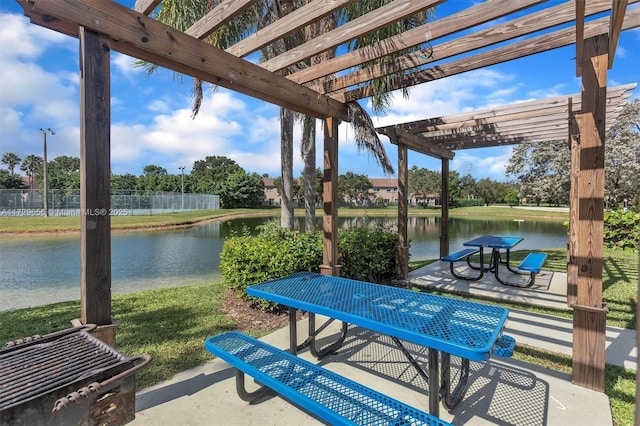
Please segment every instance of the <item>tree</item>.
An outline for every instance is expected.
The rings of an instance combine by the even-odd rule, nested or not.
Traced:
[[[373,155],[376,160],[382,167],[384,174],[392,174],[393,170],[383,145],[380,141],[368,114],[356,101],[348,105],[356,138],[357,147]],[[305,41],[308,41],[337,27],[339,20],[353,20],[381,6],[390,2],[390,0],[368,0],[351,3],[342,15],[331,14],[305,28]],[[355,49],[376,43],[390,36],[398,34],[408,29],[424,23],[427,14],[417,14],[362,37],[347,45],[347,49]],[[312,182],[315,177],[315,119],[311,117],[304,117],[301,148],[302,157],[305,165],[303,175],[307,182]],[[371,101],[375,112],[382,112],[390,102],[390,83],[402,74],[398,74],[375,79],[364,84],[374,86],[373,95]],[[308,232],[312,232],[315,226],[315,209],[313,197],[312,185],[307,185],[305,192],[305,228]],[[329,49],[309,59],[311,66],[335,57],[335,49]],[[421,48],[421,47],[411,48],[397,55],[390,55],[367,64],[365,67],[381,62],[389,61],[393,58]],[[311,0],[304,0],[302,4],[307,4]],[[403,93],[406,97],[409,93],[404,89]]]
[[[439,197],[441,182],[440,173],[423,168],[420,168],[414,165],[408,172],[408,192],[418,200],[422,200],[423,205],[426,207],[428,197]]]
[[[338,188],[342,198],[346,198],[348,203],[351,204],[362,205],[369,196],[369,190],[372,189],[372,184],[366,175],[351,173],[353,172],[348,172],[344,175],[340,175],[338,181]]]
[[[508,191],[504,201],[511,207],[515,206],[519,204],[519,197],[517,189],[512,187]]]
[[[163,176],[168,174],[166,168],[159,166],[151,164],[152,165],[148,165],[143,168],[143,175],[146,176]]]
[[[65,155],[54,158],[48,165],[48,190],[72,190],[80,188],[80,157],[63,156]],[[37,176],[42,179],[44,176]]]
[[[220,194],[220,198],[223,208],[254,208],[260,205],[261,200],[264,198],[264,188],[263,179],[256,173],[249,174],[242,170],[233,173],[228,176],[222,187],[223,188]]]
[[[489,178],[485,178],[477,181],[478,196],[483,199],[486,206],[504,201],[509,189],[509,185],[505,183],[495,181]]]
[[[466,199],[471,199],[475,198],[476,194],[476,181],[470,173],[460,178],[460,187],[462,193]]]
[[[215,194],[220,192],[224,183],[230,175],[244,170],[233,160],[223,156],[208,156],[203,160],[195,161],[190,175],[192,180],[196,182],[195,188],[193,190],[198,193],[208,193]]]
[[[134,174],[127,173],[123,175],[111,174],[111,189],[118,190],[135,190],[138,178]]]
[[[449,201],[452,202],[459,199],[463,198],[463,195],[461,183],[462,180],[458,171],[454,170],[450,170],[448,178],[449,180]],[[438,186],[439,190],[439,193],[441,193],[441,179]]]
[[[42,173],[43,163],[42,157],[31,154],[25,157],[20,168],[27,176],[29,180],[29,188],[33,189],[33,181],[36,173]]]
[[[311,198],[312,202],[316,203],[322,200],[323,192],[323,184],[322,180],[323,172],[318,168],[316,168],[314,173],[315,177],[313,184],[314,186],[311,192],[313,194]],[[308,197],[307,192],[308,190],[307,183],[304,173],[301,176],[299,181],[301,189],[295,193],[301,193],[305,200],[305,202]]]
[[[614,208],[618,206],[624,198],[630,199],[633,205],[640,205],[640,156],[640,99],[635,99],[624,106],[622,112],[607,133],[605,145],[605,197],[609,199]]]
[[[362,35],[349,43],[348,50],[354,50],[378,43],[388,38],[424,24],[429,14],[434,12],[433,7],[429,12],[419,13],[405,18],[378,30]],[[365,82],[364,87],[369,86],[373,88],[373,95],[370,99],[374,113],[381,113],[390,106],[394,82],[412,71],[408,70],[402,73],[396,73]],[[345,8],[345,20],[353,20],[373,10],[382,7],[393,0],[361,0],[352,3]],[[424,44],[394,53],[371,61],[362,65],[362,69],[391,61],[410,52],[424,50],[432,50],[427,40]],[[402,91],[404,97],[408,99],[408,91],[405,87]]]
[[[10,173],[6,170],[0,168],[0,189],[19,189],[25,187],[21,179],[18,175],[14,173]]]
[[[0,161],[2,164],[6,165],[8,170],[10,174],[14,174],[14,169],[19,165],[22,160],[18,155],[12,152],[8,152],[4,154],[3,155]]]
[[[520,185],[520,195],[529,202],[533,201],[539,205],[542,201],[558,205],[568,203],[570,184],[570,150],[565,140],[536,143],[523,143],[515,148],[506,169],[507,176],[514,176]]]

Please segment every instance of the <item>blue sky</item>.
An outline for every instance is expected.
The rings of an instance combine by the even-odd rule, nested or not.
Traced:
[[[186,166],[185,172],[190,170],[194,162],[210,155],[225,156],[234,160],[247,171],[276,177],[280,175],[279,107],[223,89],[214,92],[208,88],[200,113],[195,120],[191,119],[191,79],[163,70],[149,77],[142,69],[131,67],[132,58],[113,52],[111,58],[112,155],[111,162],[113,173],[140,175],[145,165],[152,164],[164,167],[170,174],[180,174],[179,167]],[[48,137],[48,159],[63,155],[79,157],[79,95],[78,40],[31,24],[15,0],[0,0],[0,153],[13,152],[23,158],[30,154],[43,155],[41,128],[53,128],[57,135]],[[575,47],[571,46],[420,85],[411,89],[409,99],[396,95],[391,109],[383,116],[373,117],[375,125],[387,125],[512,103],[580,92],[581,80],[575,77]],[[510,146],[457,151],[450,167],[464,175],[469,171],[476,179],[487,178],[505,180],[504,170],[511,153]],[[640,79],[640,30],[622,32],[613,68],[608,75],[609,86],[636,82]],[[342,123],[339,134],[339,173],[353,172],[375,177],[384,177],[382,170],[366,153],[357,151],[350,125]],[[441,162],[411,151],[408,163],[438,171]],[[295,127],[294,175],[299,176],[303,167],[299,153],[300,126]],[[395,169],[397,163],[397,148],[384,136],[380,136]],[[317,165],[321,168],[322,130],[319,123]],[[459,0],[444,5],[467,5],[475,2]],[[131,8],[135,0],[120,0]],[[632,98],[639,97],[637,88]],[[368,110],[367,101],[360,102]]]

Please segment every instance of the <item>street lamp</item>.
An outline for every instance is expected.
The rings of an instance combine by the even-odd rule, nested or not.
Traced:
[[[45,216],[48,216],[48,199],[47,176],[47,134],[53,135],[57,134],[50,128],[45,129],[41,128],[39,129],[43,134],[44,159],[43,164],[43,178],[44,210]]]
[[[184,172],[185,166],[179,166],[179,170],[181,171],[181,194],[182,203],[181,201],[182,206],[181,209],[184,210]]]

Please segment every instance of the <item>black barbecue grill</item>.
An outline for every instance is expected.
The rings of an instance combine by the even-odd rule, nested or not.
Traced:
[[[107,424],[114,425],[125,424],[135,418],[135,372],[147,366],[151,361],[149,354],[128,358],[88,333],[96,326],[69,329],[43,336],[35,336],[8,343],[5,348],[0,350],[0,425],[102,425]]]

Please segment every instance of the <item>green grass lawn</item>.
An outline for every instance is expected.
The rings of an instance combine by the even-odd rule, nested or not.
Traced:
[[[122,216],[111,216],[112,230],[150,229],[177,226],[188,226],[197,224],[204,221],[213,220],[226,216],[234,216],[249,215],[253,217],[260,216],[279,216],[279,209],[234,209],[204,210],[148,215]],[[60,216],[40,217],[35,216],[29,217],[0,217],[0,233],[14,233],[23,234],[52,232],[80,232],[80,216],[74,216],[58,217]]]

